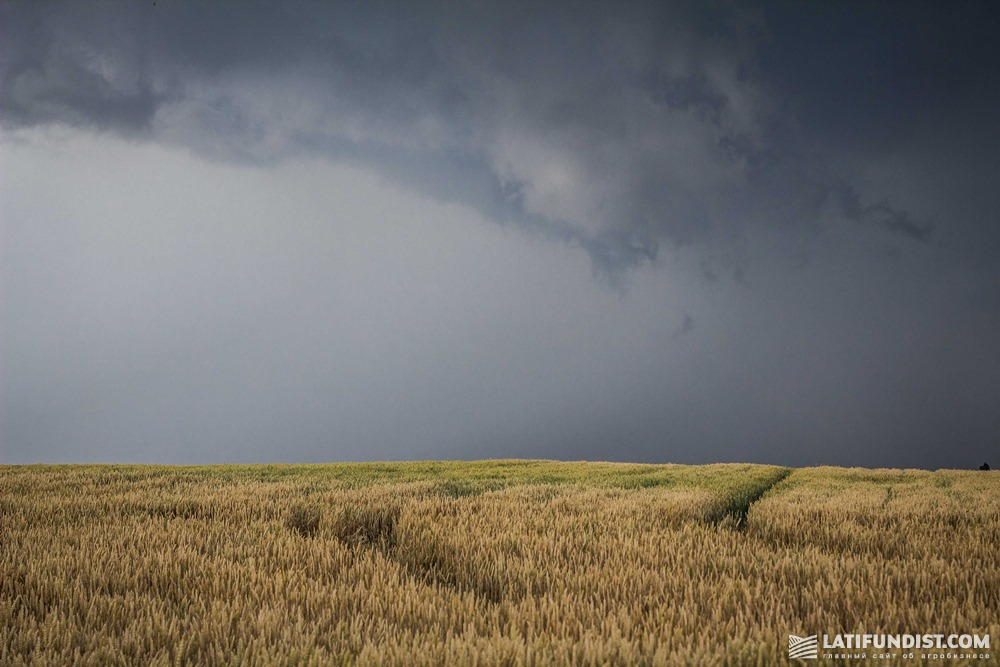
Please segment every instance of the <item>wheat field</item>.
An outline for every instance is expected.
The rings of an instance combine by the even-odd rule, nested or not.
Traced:
[[[1000,635],[1000,475],[990,472],[789,468],[755,465],[679,466],[510,460],[289,466],[0,466],[0,664],[115,665],[285,664],[438,665],[766,665],[787,663],[788,634],[957,632]],[[925,664],[918,651],[915,659],[867,659],[871,664]],[[943,664],[984,664],[983,660],[957,659]]]

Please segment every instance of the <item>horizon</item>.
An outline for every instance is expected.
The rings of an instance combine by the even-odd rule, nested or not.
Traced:
[[[0,463],[0,467],[6,466],[19,467],[119,467],[182,468],[245,467],[308,467],[386,465],[451,464],[541,463],[572,464],[604,464],[628,466],[670,466],[693,467],[722,466],[770,466],[792,470],[827,468],[846,470],[939,472],[962,472],[967,471],[984,472],[979,466],[964,468],[877,467],[837,465],[791,466],[778,463],[758,461],[723,461],[689,464],[666,461],[660,462],[641,462],[621,460],[495,458],[481,459],[421,459],[399,460],[348,460],[301,462],[279,461],[263,463],[206,463],[192,464],[108,462],[63,462],[53,463],[39,462],[12,464]],[[996,472],[992,467],[987,472]]]

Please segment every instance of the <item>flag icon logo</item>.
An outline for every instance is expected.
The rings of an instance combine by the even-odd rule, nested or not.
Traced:
[[[789,635],[789,659],[817,659],[817,635],[805,637],[800,637],[793,635]]]

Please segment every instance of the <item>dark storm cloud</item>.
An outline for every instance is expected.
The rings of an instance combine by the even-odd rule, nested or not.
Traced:
[[[8,3],[1,9],[3,46],[0,50],[0,113],[4,124],[10,126],[62,123],[87,126],[129,134],[147,130],[157,110],[164,101],[141,76],[127,76],[124,81],[101,65],[115,63],[115,67],[130,67],[131,49],[119,49],[117,30],[130,27],[132,22],[111,21],[113,27],[95,25],[80,35],[68,21],[51,20],[46,8]]]
[[[510,456],[701,462],[747,460],[797,465],[979,465],[998,431],[1000,189],[995,184],[1000,146],[1000,51],[992,45],[999,28],[993,3],[378,3],[76,3],[0,1],[0,326],[0,457],[6,461],[127,460],[179,462]],[[601,289],[585,278],[592,271],[623,291]]]
[[[993,253],[983,248],[1000,243],[1000,230],[988,222],[985,209],[997,205],[996,189],[982,181],[981,174],[994,172],[1000,145],[1000,125],[991,119],[1000,100],[1000,52],[995,47],[995,36],[1000,28],[1000,12],[994,2],[968,2],[959,6],[942,2],[869,2],[861,3],[764,3],[763,11],[771,36],[757,52],[770,90],[786,117],[793,117],[794,140],[776,143],[795,146],[802,154],[827,156],[841,171],[824,175],[815,191],[817,198],[834,197],[846,218],[880,227],[900,237],[958,245],[967,258],[992,263]],[[861,172],[884,171],[907,175],[921,190],[886,197],[884,191],[860,188]]]
[[[741,234],[742,224],[772,224],[776,210],[785,210],[784,223],[811,225],[827,198],[840,205],[841,217],[876,224],[891,233],[926,241],[932,228],[898,211],[884,196],[863,199],[846,179],[824,163],[822,177],[800,178],[792,128],[796,120],[783,114],[759,65],[758,51],[770,36],[763,11],[724,4],[627,3],[612,10],[597,5],[495,4],[444,7],[432,4],[201,4],[119,5],[14,3],[3,7],[4,45],[0,49],[0,118],[7,128],[60,122],[178,144],[218,159],[265,164],[308,153],[365,166],[421,194],[473,206],[495,221],[519,225],[586,250],[598,272],[611,277],[657,258],[661,243],[723,242]]]
[[[1000,95],[1000,82],[995,75],[998,57],[994,42],[1000,19],[995,2],[964,2],[959,7],[948,2],[917,2],[797,3],[765,3],[765,17],[774,37],[763,46],[760,56],[774,90],[796,107],[800,128],[807,135],[874,151],[892,151],[930,131],[953,136],[958,124],[974,121],[977,133],[997,137],[995,124],[984,124],[981,114],[992,108]]]

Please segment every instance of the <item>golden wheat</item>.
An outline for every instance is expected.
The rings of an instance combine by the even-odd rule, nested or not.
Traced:
[[[502,461],[495,462],[181,468],[126,466],[0,467],[0,664],[629,664],[772,664],[784,662],[788,634],[952,631],[1000,636],[1000,475],[986,473],[809,469],[793,471],[767,466],[663,466]]]

